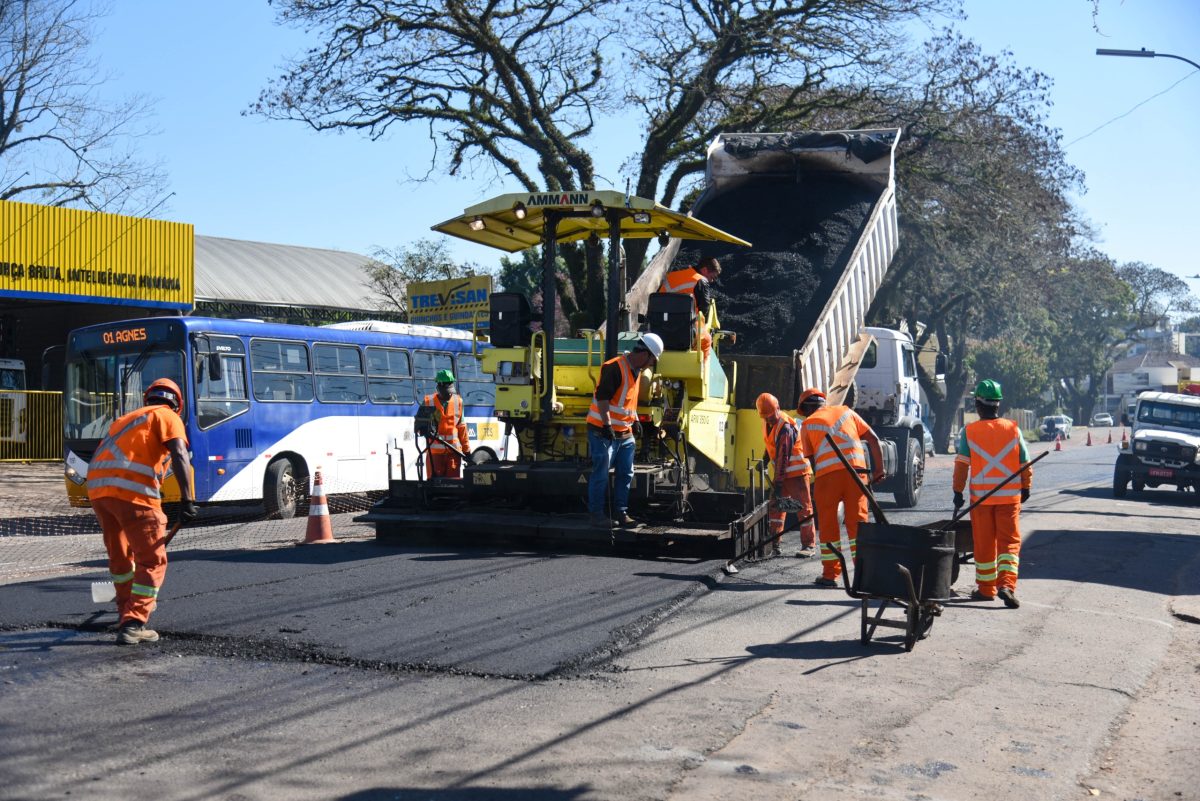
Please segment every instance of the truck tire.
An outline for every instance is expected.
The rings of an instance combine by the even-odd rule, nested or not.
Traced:
[[[900,465],[900,474],[895,477],[900,484],[900,489],[894,493],[895,503],[901,508],[914,508],[918,503],[923,483],[924,461],[925,462],[923,444],[918,444],[916,437],[911,436],[907,437],[906,455]]]
[[[1143,492],[1146,488],[1146,484],[1144,481],[1133,479],[1131,483],[1131,487],[1133,491],[1138,493]]]
[[[265,511],[268,519],[290,519],[296,516],[302,504],[302,499],[307,493],[301,486],[297,472],[292,462],[285,458],[275,459],[268,467],[264,480],[264,494],[263,499]]]
[[[1126,490],[1130,477],[1128,472],[1119,467],[1114,470],[1113,487],[1113,497],[1118,498],[1123,498],[1126,494]]]

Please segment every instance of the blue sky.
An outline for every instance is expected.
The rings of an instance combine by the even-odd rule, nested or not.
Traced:
[[[378,143],[353,134],[318,134],[297,123],[273,122],[241,115],[286,59],[309,44],[301,33],[274,25],[274,10],[262,0],[207,0],[200,2],[117,0],[95,39],[95,53],[103,70],[114,75],[106,90],[118,95],[143,94],[155,99],[157,135],[144,140],[144,157],[164,163],[174,195],[154,216],[195,224],[197,234],[364,252],[439,236],[428,228],[476,202],[517,187],[489,176],[417,182],[427,172],[432,148],[423,127],[398,128]],[[990,52],[1010,49],[1018,63],[1047,73],[1055,81],[1052,123],[1062,131],[1070,161],[1086,173],[1088,190],[1078,204],[1101,232],[1100,248],[1119,261],[1143,261],[1185,277],[1200,273],[1196,245],[1200,150],[1191,139],[1200,128],[1200,72],[1176,60],[1097,57],[1095,48],[1151,49],[1200,61],[1200,3],[1193,0],[1100,0],[1099,32],[1094,30],[1090,0],[967,0],[964,31]],[[624,188],[620,165],[640,143],[615,121],[597,134],[598,172]],[[459,259],[494,265],[499,253],[454,240],[451,247]]]

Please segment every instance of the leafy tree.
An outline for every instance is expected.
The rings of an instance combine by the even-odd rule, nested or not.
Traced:
[[[143,163],[135,157],[137,140],[149,132],[142,126],[149,107],[146,99],[135,97],[110,105],[98,96],[106,77],[88,53],[93,25],[104,13],[103,7],[69,0],[0,0],[0,199],[128,213],[146,213],[147,208],[162,202],[165,179],[157,165]]]
[[[1006,405],[1011,408],[1024,409],[1039,407],[1049,384],[1048,353],[1026,339],[1013,335],[1006,335],[977,345],[971,355],[971,368],[975,381],[989,377],[1001,383]]]
[[[513,178],[526,190],[594,189],[599,179],[589,145],[597,115],[634,110],[644,121],[644,143],[629,162],[636,166],[636,193],[670,203],[683,179],[702,170],[704,149],[717,130],[741,130],[797,124],[822,103],[816,92],[836,78],[866,86],[902,40],[904,22],[957,9],[957,0],[721,0],[700,4],[685,0],[656,0],[636,5],[610,0],[445,0],[280,0],[280,21],[309,29],[320,43],[291,64],[261,95],[253,110],[270,118],[300,121],[318,130],[358,130],[378,140],[396,123],[423,123],[438,146],[427,177],[477,168]],[[584,247],[563,248],[572,291],[562,301],[569,314],[576,299],[597,322],[605,315],[590,299],[604,294],[592,283],[598,271],[587,269]],[[645,243],[631,242],[626,248],[631,282],[640,273]]]
[[[475,264],[455,262],[451,256],[446,240],[421,239],[410,246],[376,250],[372,255],[374,260],[363,267],[368,287],[375,296],[379,309],[398,312],[406,319],[409,312],[407,294],[408,284],[412,283],[484,275],[489,273]]]

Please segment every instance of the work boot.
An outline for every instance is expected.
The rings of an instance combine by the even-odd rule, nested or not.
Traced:
[[[158,633],[146,627],[144,623],[137,621],[132,620],[122,623],[116,636],[116,642],[120,645],[135,645],[145,642],[155,642],[159,640]]]
[[[1019,608],[1020,604],[1012,588],[1005,587],[998,590],[998,596],[1004,603],[1007,608],[1014,609]]]
[[[618,515],[614,518],[614,524],[623,528],[634,528],[641,524],[626,512]]]
[[[797,553],[795,554],[796,558],[801,558],[805,559],[810,558],[815,555],[816,551],[815,547],[812,545],[803,545]]]
[[[828,578],[824,576],[819,576],[814,581],[814,585],[821,587],[838,587],[838,582],[836,579]]]
[[[983,593],[977,588],[970,593],[970,600],[975,601],[983,601],[990,602],[995,600],[995,596],[987,595]]]

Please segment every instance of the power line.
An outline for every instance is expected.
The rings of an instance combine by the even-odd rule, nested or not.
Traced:
[[[1125,112],[1103,123],[1091,131],[1067,143],[1064,147],[1069,147],[1091,136],[1104,128],[1121,119],[1128,116],[1142,106],[1154,99],[1170,91],[1184,81],[1195,75],[1199,71],[1192,71],[1161,91],[1151,96],[1140,102]]]

